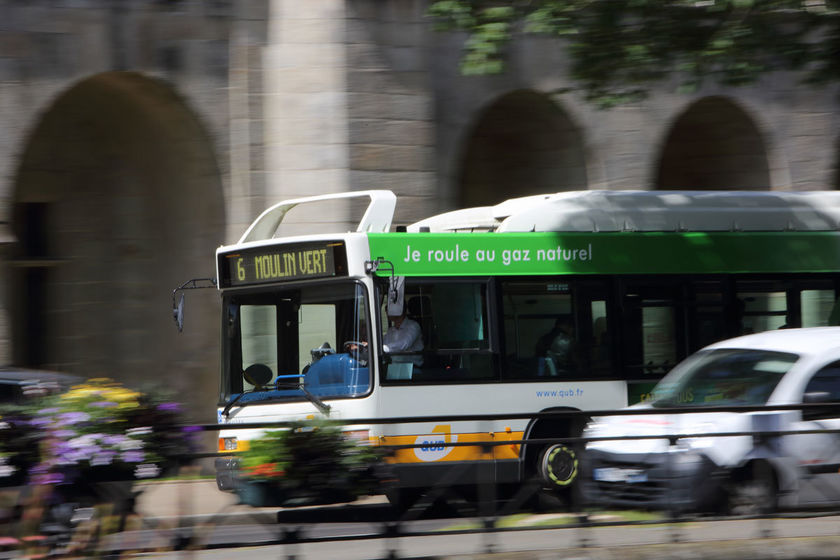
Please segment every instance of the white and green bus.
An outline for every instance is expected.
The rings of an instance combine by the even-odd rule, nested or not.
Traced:
[[[546,439],[578,436],[582,420],[542,412],[616,409],[647,398],[652,384],[684,357],[707,344],[733,335],[786,327],[838,324],[840,279],[840,192],[582,191],[512,199],[494,206],[453,211],[402,227],[391,227],[397,197],[388,191],[364,191],[284,201],[266,210],[236,243],[217,250],[217,280],[222,299],[222,368],[218,412],[220,452],[243,450],[259,430],[232,429],[232,424],[296,420],[329,415],[331,419],[371,420],[353,428],[357,436],[379,445],[417,445],[400,449],[391,458],[399,484],[389,497],[395,500],[442,479],[456,486],[474,484],[480,471],[508,489],[535,478],[551,489],[571,488],[578,471],[575,450]],[[310,208],[303,216],[322,217],[360,199],[369,201],[355,232],[329,233],[302,224],[288,235],[282,227],[294,211]],[[402,306],[422,331],[423,351],[389,354],[383,348],[389,305]],[[218,483],[223,490],[234,487],[235,459],[217,459]],[[545,341],[562,324],[566,336],[563,360],[554,356]],[[450,420],[376,423],[383,418],[454,417]],[[504,419],[457,419],[472,415],[502,415]]]

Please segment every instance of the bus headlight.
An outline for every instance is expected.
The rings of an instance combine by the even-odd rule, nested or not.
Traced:
[[[369,430],[351,430],[344,432],[344,436],[353,441],[360,444],[369,444],[371,443]]]
[[[237,437],[231,437],[219,438],[218,443],[218,448],[220,452],[227,451],[236,451],[238,448],[238,444]]]

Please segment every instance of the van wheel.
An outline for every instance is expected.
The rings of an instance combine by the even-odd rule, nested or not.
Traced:
[[[778,486],[773,469],[768,463],[759,461],[751,464],[743,470],[733,474],[728,484],[727,492],[728,512],[732,515],[760,515],[774,513],[778,507]]]

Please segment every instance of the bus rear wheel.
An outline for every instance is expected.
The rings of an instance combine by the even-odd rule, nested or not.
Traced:
[[[538,472],[544,483],[551,489],[558,490],[568,489],[577,480],[579,469],[579,463],[577,453],[569,446],[562,444],[554,444],[543,449],[538,460]]]

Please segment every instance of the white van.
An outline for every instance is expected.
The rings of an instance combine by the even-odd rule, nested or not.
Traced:
[[[840,504],[840,434],[820,431],[840,429],[840,327],[777,330],[739,337],[708,346],[677,365],[654,389],[652,400],[626,409],[623,415],[593,418],[582,435],[587,438],[626,438],[630,439],[589,441],[581,459],[582,488],[584,500],[594,506],[666,509],[677,511],[715,511],[739,514],[758,514],[778,509],[820,507]],[[704,407],[757,406],[767,409],[745,412],[704,412]],[[772,406],[807,404],[802,410],[772,410]],[[816,431],[811,433],[773,436],[767,434],[778,431]],[[680,409],[675,412],[656,414],[656,409]],[[698,436],[739,432],[735,435]]]

